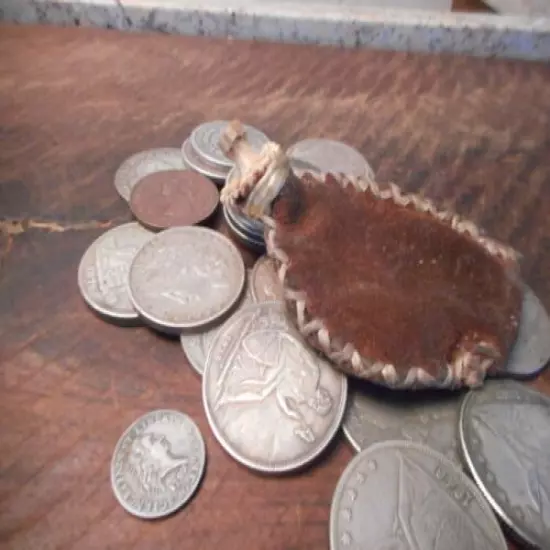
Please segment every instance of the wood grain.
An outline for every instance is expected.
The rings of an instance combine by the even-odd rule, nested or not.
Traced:
[[[542,64],[471,58],[249,43],[93,30],[3,26],[0,31],[0,65],[0,218],[2,222],[0,277],[0,545],[9,550],[114,549],[224,549],[285,550],[327,549],[329,506],[337,480],[354,453],[340,436],[319,462],[301,475],[267,480],[239,466],[221,450],[207,424],[201,403],[200,383],[176,341],[169,341],[144,328],[123,329],[102,322],[85,307],[77,291],[76,270],[83,251],[104,229],[130,219],[128,207],[113,190],[113,173],[126,157],[145,148],[179,146],[197,124],[209,119],[239,117],[285,145],[306,137],[321,136],[345,140],[365,153],[380,180],[394,180],[408,190],[420,190],[442,205],[450,205],[522,252],[524,278],[550,309],[550,93],[550,67]],[[118,436],[138,416],[156,407],[172,407],[190,414],[202,429],[208,449],[208,470],[201,488],[187,509],[166,521],[142,522],[126,514],[113,498],[109,481],[109,461]],[[535,383],[550,394],[549,373]]]

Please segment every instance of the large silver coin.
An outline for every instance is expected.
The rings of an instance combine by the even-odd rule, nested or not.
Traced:
[[[247,277],[248,282],[243,296],[239,302],[235,311],[231,311],[232,316],[227,319],[223,319],[221,323],[216,322],[204,330],[191,330],[182,332],[180,336],[180,341],[183,349],[189,361],[190,365],[194,368],[196,372],[202,376],[205,367],[207,356],[216,335],[231,318],[235,314],[243,308],[253,303],[253,299],[250,289],[250,276]]]
[[[456,465],[435,451],[420,444],[402,441],[389,441],[376,444],[361,452],[348,464],[337,485],[332,502],[330,517],[330,550],[364,549],[388,550],[506,550],[507,545],[495,516],[477,488]]]
[[[252,469],[268,473],[278,473],[290,471],[308,464],[324,450],[338,431],[344,410],[347,392],[347,378],[310,351],[291,327],[280,302],[265,302],[242,309],[217,335],[209,353],[203,378],[203,401],[208,420],[215,436],[227,452],[236,460]]]
[[[531,289],[525,286],[522,308],[520,327],[516,342],[506,364],[503,369],[505,375],[519,379],[532,377],[540,373],[540,371],[548,365],[550,358],[550,319],[543,305]]]
[[[171,410],[156,410],[141,417],[128,428],[117,443],[111,463],[111,483],[114,494],[121,505],[130,513],[141,518],[150,519],[162,517],[173,513],[191,499],[199,485],[204,471],[206,458],[204,441],[196,424],[185,414]]]
[[[375,387],[369,390],[365,385],[356,385],[349,392],[347,408],[343,422],[343,431],[355,450],[360,451],[375,443],[390,440],[404,440],[421,443],[439,452],[461,467],[461,460],[458,439],[458,422],[462,394],[455,392],[443,396],[429,392],[425,398],[420,398],[415,391],[412,395],[386,391]]]
[[[301,172],[305,170],[310,166],[314,167],[322,173],[342,173],[350,176],[374,178],[374,174],[372,169],[365,158],[354,148],[342,142],[326,139],[307,139],[296,143],[287,150],[287,156],[289,156],[296,172]]]
[[[227,174],[227,168],[221,168],[211,163],[200,157],[193,147],[189,139],[187,139],[182,146],[182,155],[186,163],[190,168],[203,175],[211,179],[215,182],[225,181]]]
[[[170,228],[158,234],[139,250],[130,268],[129,279],[130,297],[135,308],[150,325],[162,331],[178,333],[183,329],[205,325],[224,315],[240,297],[245,280],[245,269],[241,254],[228,238],[211,229],[195,226]]]
[[[282,286],[278,278],[273,261],[269,256],[264,255],[259,258],[253,267],[250,281],[251,291],[255,302],[272,301],[278,301],[283,300],[283,293]]]
[[[491,381],[486,384],[483,390],[469,392],[463,403],[460,421],[460,437],[465,459],[473,477],[501,519],[523,540],[538,548],[550,549],[550,399],[530,388],[517,382],[507,381]]]
[[[223,131],[227,128],[229,121],[217,120],[204,123],[195,128],[192,132],[189,139],[195,151],[206,160],[215,164],[221,167],[230,167],[234,164],[221,150],[219,146],[220,137]],[[259,151],[265,143],[269,141],[268,137],[256,128],[248,125],[244,125],[245,130],[248,143],[254,148]]]
[[[174,148],[159,148],[140,152],[131,156],[123,162],[116,172],[114,182],[115,188],[122,198],[129,202],[132,189],[141,179],[150,174],[161,171],[185,169],[186,165],[180,149]]]
[[[131,263],[139,249],[155,235],[137,223],[132,222],[115,227],[105,232],[90,245],[82,257],[78,269],[78,285],[82,296],[88,306],[105,318],[117,322],[135,321],[140,317],[131,302],[128,290],[128,275]]]

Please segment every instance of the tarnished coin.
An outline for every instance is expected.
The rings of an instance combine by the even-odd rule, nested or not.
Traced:
[[[157,410],[146,414],[134,422],[122,435],[116,446],[111,464],[111,485],[116,498],[126,511],[141,518],[152,519],[161,517],[171,514],[188,502],[198,488],[204,471],[206,458],[205,446],[201,433],[193,420],[183,413],[171,410]]]
[[[506,381],[489,381],[480,391],[471,391],[463,401],[460,419],[460,439],[465,460],[472,476],[491,504],[499,517],[522,539],[536,548],[545,549],[550,547],[550,398],[518,382]]]
[[[130,297],[135,308],[149,324],[158,330],[177,333],[184,329],[205,325],[224,315],[239,298],[245,281],[245,270],[242,257],[235,245],[226,237],[211,229],[195,226],[170,228],[156,235],[138,252],[130,268],[129,279]]]
[[[194,149],[199,156],[212,163],[221,167],[229,168],[234,164],[222,151],[219,146],[220,137],[223,131],[227,128],[229,121],[217,120],[204,123],[195,128],[192,132],[189,139]],[[244,125],[245,130],[248,143],[257,150],[261,149],[263,145],[269,141],[268,137],[256,128],[248,125]]]
[[[227,207],[227,205],[223,205],[222,209],[225,221],[231,232],[243,245],[257,253],[261,254],[265,252],[265,243],[263,239],[260,239],[250,234],[246,233],[236,225],[235,221],[232,219]]]
[[[334,494],[330,514],[330,550],[362,549],[390,550],[507,550],[507,545],[497,520],[479,490],[456,465],[437,452],[421,444],[402,441],[386,441],[372,446],[361,452],[348,464],[339,481]]]
[[[229,313],[233,314],[227,319],[224,318],[221,323],[216,322],[204,329],[198,330],[188,330],[181,333],[180,340],[183,349],[189,361],[190,365],[194,368],[196,372],[202,376],[205,367],[206,361],[211,345],[217,334],[232,317],[235,314],[243,308],[253,303],[253,299],[250,290],[250,283],[249,285],[250,276],[248,275],[245,291],[236,308]]]
[[[210,178],[216,182],[225,181],[227,174],[227,168],[221,168],[201,157],[198,154],[194,149],[189,139],[187,139],[182,146],[182,155],[187,165],[198,173]]]
[[[272,301],[276,301],[283,300],[283,296],[282,287],[276,273],[273,260],[268,256],[264,255],[257,260],[252,270],[250,285],[253,297],[255,302]]]
[[[550,363],[550,319],[543,305],[531,289],[525,286],[519,332],[514,347],[503,370],[505,375],[519,379],[532,377],[536,375]]]
[[[357,150],[342,142],[326,139],[307,139],[296,143],[287,150],[287,154],[294,163],[294,169],[299,172],[305,170],[310,166],[317,168],[321,173],[343,173],[350,176],[361,177],[367,176],[372,179],[375,177],[372,169],[365,158]]]
[[[340,425],[345,406],[347,391],[347,378],[308,349],[287,321],[282,304],[278,302],[264,302],[246,307],[233,317],[216,336],[208,356],[203,378],[203,401],[208,420],[215,436],[227,452],[236,460],[252,469],[268,473],[282,473],[299,468],[309,463],[323,451],[335,435]]]
[[[192,170],[178,170],[157,172],[144,177],[133,188],[130,198],[130,207],[134,216],[144,225],[153,230],[161,230],[171,227],[192,225],[197,224],[207,219],[214,213],[219,201],[219,193],[217,187],[211,180]]]
[[[135,321],[140,317],[131,302],[128,290],[128,275],[131,263],[139,249],[155,235],[135,222],[131,222],[116,227],[105,232],[92,243],[83,255],[78,268],[78,283],[81,294],[88,306],[105,318],[117,322]]]
[[[458,422],[462,393],[456,392],[443,393],[439,392],[403,393],[357,383],[350,386],[347,407],[343,422],[343,431],[355,450],[360,451],[375,443],[391,440],[404,440],[423,444],[441,453],[461,467],[461,461],[458,438]]]
[[[177,170],[186,168],[181,150],[176,148],[161,148],[143,151],[133,155],[124,161],[116,172],[114,182],[115,188],[122,198],[129,202],[132,189],[139,180],[149,174],[165,170]]]

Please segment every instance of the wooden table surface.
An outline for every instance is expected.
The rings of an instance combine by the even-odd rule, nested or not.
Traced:
[[[328,549],[329,506],[337,480],[354,453],[341,436],[319,462],[302,474],[278,479],[260,477],[231,460],[214,438],[203,413],[199,378],[189,366],[177,341],[170,341],[145,328],[120,328],[101,321],[86,308],[77,289],[76,268],[87,246],[106,229],[130,219],[129,209],[113,188],[113,174],[124,159],[142,149],[180,145],[194,127],[205,120],[239,117],[285,145],[314,135],[342,139],[359,148],[371,162],[379,180],[392,179],[408,190],[421,190],[440,204],[450,205],[522,252],[524,278],[550,309],[550,66],[532,63],[234,42],[158,35],[121,34],[114,31],[1,26],[0,31],[0,220],[0,369],[0,547],[12,550],[105,549],[216,549],[285,550]],[[198,423],[207,443],[208,469],[199,492],[186,508],[167,520],[146,523],[126,514],[114,499],[109,482],[109,465],[114,446],[124,429],[142,413],[161,407],[183,410]],[[549,372],[534,383],[550,394]]]

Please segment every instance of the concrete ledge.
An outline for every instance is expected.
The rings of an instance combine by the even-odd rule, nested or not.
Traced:
[[[362,7],[350,0],[337,2],[324,0],[298,3],[288,0],[231,0],[227,2],[214,0],[0,0],[0,20],[24,24],[37,23],[71,26],[91,26],[133,31],[143,30],[177,34],[264,40],[282,42],[333,45],[403,51],[468,54],[476,56],[513,58],[528,60],[550,60],[550,18],[470,13],[456,13],[410,9],[389,10]]]

